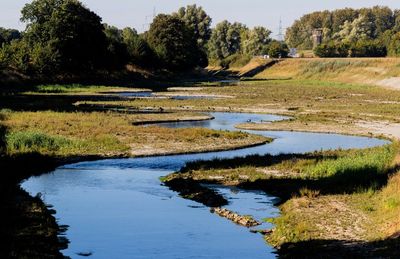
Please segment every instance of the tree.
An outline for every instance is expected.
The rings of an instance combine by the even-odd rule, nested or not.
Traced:
[[[149,30],[146,34],[146,39],[150,46],[154,51],[162,67],[172,70],[183,70],[205,65],[206,57],[202,56],[201,51],[194,39],[193,31],[189,29],[181,19],[175,16],[169,15],[161,14],[156,17],[151,25]]]
[[[246,32],[248,30],[246,26],[240,23],[235,23],[231,24],[231,23],[225,20],[216,25],[216,28],[212,32],[210,40],[208,45],[210,57],[214,59],[221,60],[229,56],[240,52],[241,48],[241,43],[242,37]]]
[[[268,45],[271,41],[270,35],[271,31],[263,27],[255,27],[255,28],[249,31],[245,40],[243,40],[242,45],[243,52],[248,55],[254,56],[259,55],[264,55],[268,53]]]
[[[390,42],[388,46],[388,51],[390,56],[400,56],[400,32],[395,33],[397,34],[392,35]]]
[[[303,49],[311,49],[313,45],[312,38],[313,29],[321,29],[323,33],[323,43],[329,43],[332,39],[339,44],[341,42],[355,42],[359,40],[366,41],[378,39],[388,30],[395,30],[396,32],[400,30],[400,11],[392,11],[389,7],[376,6],[371,8],[354,9],[348,8],[331,11],[315,12],[302,16],[300,19],[295,21],[292,26],[287,29],[286,36],[286,42],[292,47]]]
[[[195,3],[194,5],[188,5],[185,9],[185,7],[180,8],[177,13],[173,13],[179,18],[184,21],[188,28],[193,31],[195,39],[200,47],[204,49],[211,35],[211,28],[210,28],[212,20],[210,16],[204,11],[202,7],[198,7]]]
[[[375,25],[375,29],[374,36],[375,38],[378,37],[384,33],[384,32],[393,28],[395,24],[395,19],[394,12],[388,7],[376,6],[371,9],[373,21]]]
[[[22,21],[27,23],[27,28],[23,39],[30,48],[35,51],[30,53],[30,61],[34,66],[38,66],[41,71],[45,73],[64,72],[77,72],[90,70],[105,66],[105,58],[107,51],[107,42],[103,26],[100,17],[88,9],[76,0],[34,0],[31,4],[26,4],[22,11]],[[40,65],[47,64],[51,69],[47,71]]]
[[[334,35],[334,38],[338,40],[336,41],[349,42],[355,42],[360,40],[362,41],[371,39],[373,36],[373,29],[372,22],[370,22],[367,16],[360,16],[352,22],[346,21],[339,32]]]
[[[107,60],[109,63],[110,67],[114,67],[116,68],[120,67],[124,65],[128,62],[128,56],[127,47],[125,43],[124,42],[123,36],[123,32],[117,28],[113,26],[110,26],[106,24],[104,24],[104,30],[107,40],[108,45],[107,50]]]
[[[129,63],[147,67],[154,67],[155,59],[154,54],[146,41],[142,36],[138,34],[136,30],[131,28],[124,28],[122,34],[123,40],[126,46],[129,59]]]
[[[288,46],[285,43],[274,40],[269,44],[269,48],[268,55],[273,58],[284,58],[288,56],[289,50]]]
[[[18,30],[12,29],[7,29],[0,27],[0,47],[2,43],[9,43],[13,40],[17,40],[21,38],[21,34]]]

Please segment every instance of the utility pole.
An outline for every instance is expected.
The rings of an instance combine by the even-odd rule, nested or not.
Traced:
[[[141,26],[143,26],[143,31],[145,31],[149,29],[151,23],[152,22],[148,20],[150,19],[151,17],[153,21],[154,19],[155,18],[157,13],[156,12],[156,8],[155,6],[153,7],[153,11],[152,15],[146,15],[145,18],[145,23]]]
[[[277,37],[278,41],[283,41],[284,39],[283,31],[282,20],[280,16],[279,27]]]

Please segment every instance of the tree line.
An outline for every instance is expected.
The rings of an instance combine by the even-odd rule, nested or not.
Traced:
[[[21,12],[21,21],[26,23],[26,28],[23,32],[0,28],[0,69],[10,68],[28,75],[52,75],[84,73],[92,71],[122,69],[128,64],[136,65],[141,67],[158,70],[178,71],[207,66],[210,59],[213,63],[229,67],[229,62],[242,56],[248,57],[257,55],[286,56],[288,51],[287,46],[270,38],[271,31],[263,27],[248,28],[243,24],[224,21],[211,28],[212,19],[200,6],[192,5],[180,8],[176,13],[157,15],[146,32],[140,34],[133,28],[126,28],[120,29],[108,24],[103,24],[100,17],[77,0],[35,0],[25,5]]]
[[[292,47],[300,49],[313,49],[313,29],[321,29],[323,42],[314,50],[316,55],[322,57],[380,57],[389,55],[396,56],[400,56],[400,10],[392,10],[388,7],[380,6],[370,8],[354,9],[348,8],[331,11],[323,11],[310,13],[305,15],[295,22],[286,32],[286,42]]]

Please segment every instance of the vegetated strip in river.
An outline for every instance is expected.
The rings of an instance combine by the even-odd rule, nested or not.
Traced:
[[[275,257],[274,249],[265,245],[264,241],[259,235],[251,234],[247,228],[234,224],[226,219],[210,213],[209,208],[190,200],[183,199],[176,193],[161,184],[160,178],[178,170],[188,162],[199,160],[210,160],[214,158],[231,158],[257,154],[302,153],[330,149],[364,148],[386,144],[385,140],[342,135],[293,132],[273,132],[247,131],[247,132],[275,138],[272,143],[238,150],[206,153],[125,159],[113,159],[91,162],[85,162],[61,167],[52,173],[28,179],[22,185],[32,196],[40,192],[46,203],[53,205],[60,224],[69,225],[67,236],[71,243],[67,249],[63,251],[64,255],[74,257],[80,254],[92,254],[97,257],[112,258],[188,258],[192,257],[217,258],[258,258]],[[263,193],[219,187],[213,187],[230,203],[225,207],[242,215],[251,215],[259,222],[262,218],[278,216],[279,210],[273,205],[277,199]],[[169,123],[161,124],[167,127],[204,127],[217,130],[234,130],[236,124],[250,121],[254,122],[282,120],[280,116],[237,113],[211,113],[215,119],[210,121]]]

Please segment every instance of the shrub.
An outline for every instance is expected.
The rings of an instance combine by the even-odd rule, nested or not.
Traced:
[[[219,65],[224,68],[241,67],[245,66],[251,59],[251,57],[247,55],[238,54],[234,54],[220,61]]]
[[[62,148],[72,143],[68,140],[62,137],[50,136],[40,132],[28,131],[23,131],[21,132],[14,132],[6,135],[7,149],[9,153],[19,153],[42,152],[52,152],[60,150]]]
[[[314,50],[314,54],[319,57],[385,57],[387,54],[387,50],[385,46],[383,46],[376,41],[358,41],[353,43],[339,43],[331,42],[317,46]]]

